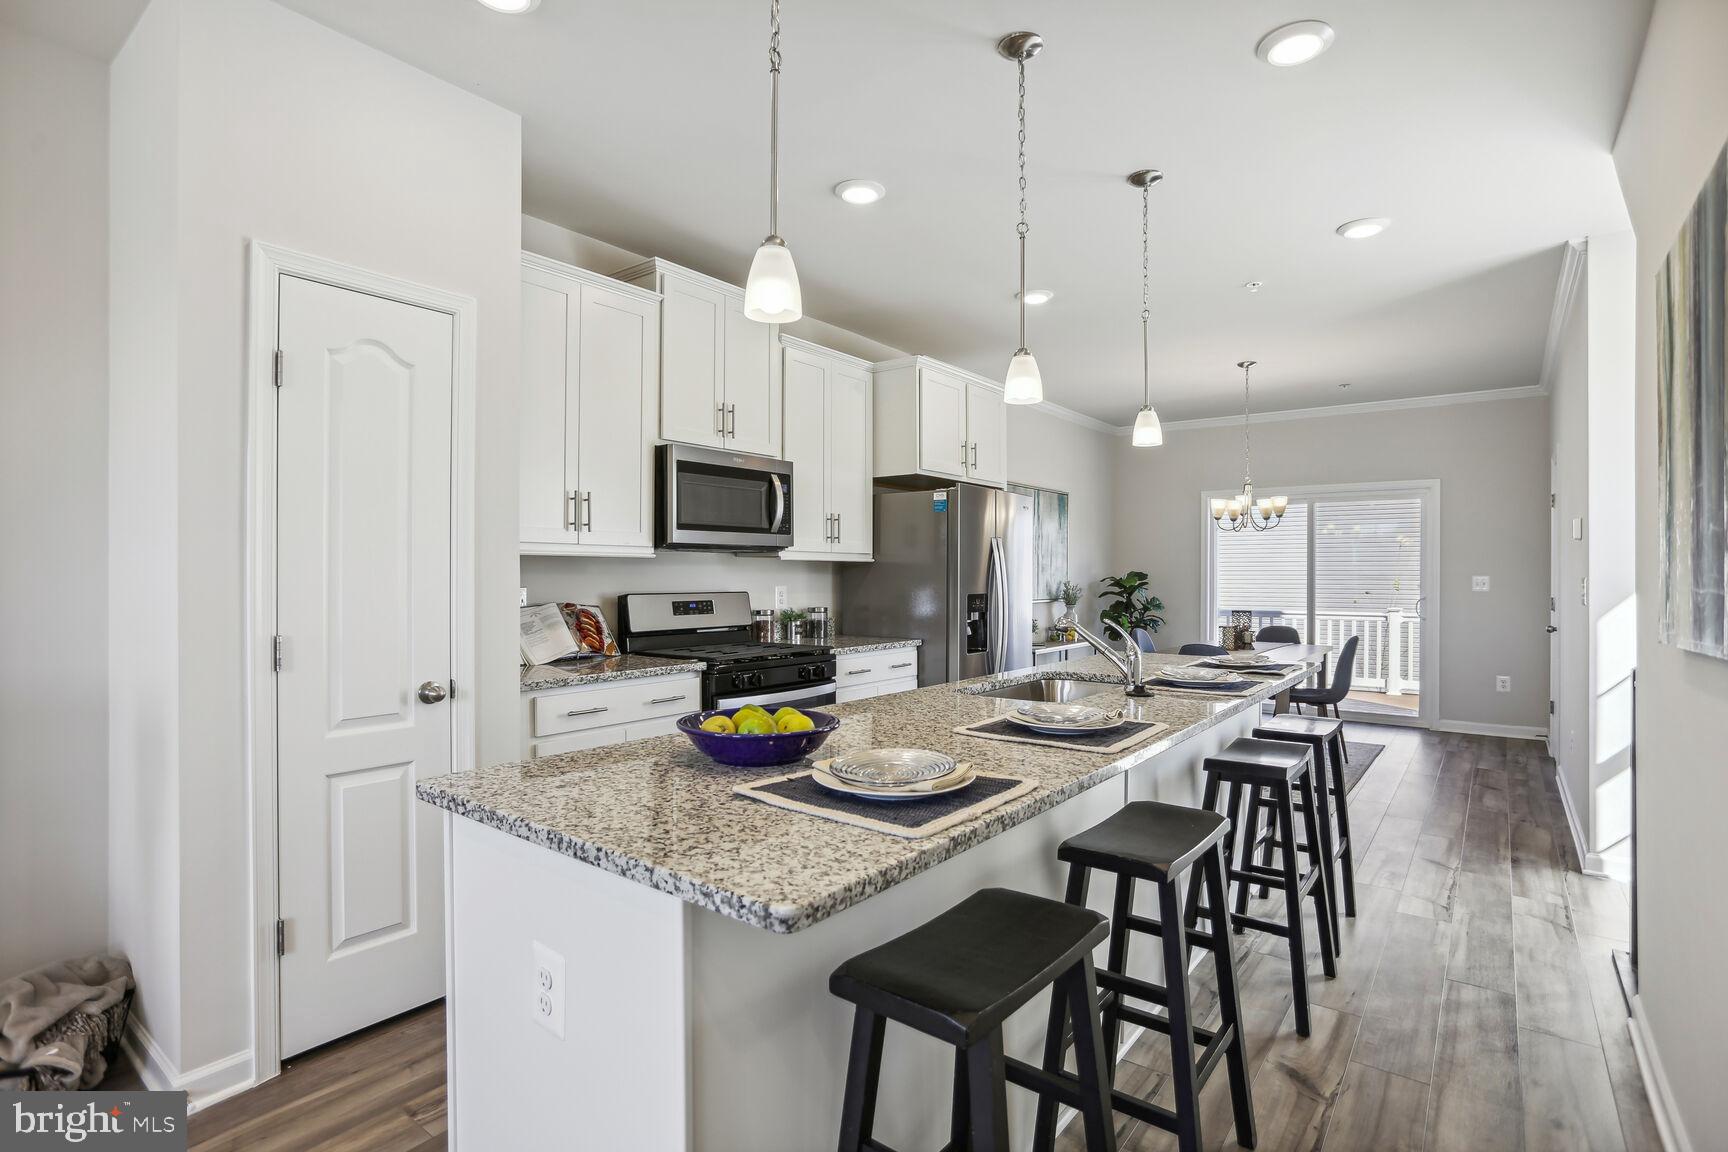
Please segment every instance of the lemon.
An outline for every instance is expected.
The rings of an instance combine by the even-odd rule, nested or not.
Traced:
[[[787,717],[804,715],[797,709],[790,706],[784,706],[776,711],[772,717],[778,727]],[[787,730],[782,727],[782,731]]]
[[[791,713],[777,720],[776,725],[779,732],[787,733],[811,731],[815,723],[807,716],[794,710],[783,710]]]
[[[703,730],[716,733],[733,734],[736,730],[733,720],[725,715],[714,715],[701,722],[700,726]]]
[[[772,734],[775,730],[774,721],[759,709],[759,713],[741,714],[736,723],[736,730],[738,734],[752,735],[765,734]]]
[[[750,704],[741,707],[734,712],[732,716],[735,721],[744,716],[754,714],[760,715],[765,717],[769,716],[766,710],[755,704]]]

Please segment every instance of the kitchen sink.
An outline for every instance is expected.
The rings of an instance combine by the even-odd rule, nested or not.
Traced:
[[[1049,702],[1071,702],[1082,698],[1105,694],[1122,694],[1122,687],[1119,683],[1085,680],[1068,677],[1053,676],[1024,681],[988,690],[972,693],[981,696],[1015,700]]]

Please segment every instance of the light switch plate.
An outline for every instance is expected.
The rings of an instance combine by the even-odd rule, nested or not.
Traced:
[[[1485,575],[1472,576],[1472,591],[1485,592],[1490,590],[1490,578]]]
[[[1572,539],[1576,541],[1583,539],[1583,523],[1582,518],[1574,517],[1571,522],[1571,533]]]
[[[528,589],[524,586],[519,586],[519,607],[526,607],[528,603]]]
[[[535,1022],[561,1040],[564,1039],[565,964],[563,956],[537,940],[532,943],[533,962],[530,992],[530,1010]]]

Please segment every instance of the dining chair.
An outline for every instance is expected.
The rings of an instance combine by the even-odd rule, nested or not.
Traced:
[[[1360,639],[1358,635],[1352,635],[1345,640],[1334,667],[1335,671],[1330,685],[1317,688],[1295,688],[1290,691],[1289,699],[1292,706],[1299,707],[1305,704],[1314,706],[1319,715],[1325,716],[1329,707],[1333,717],[1342,720],[1337,706],[1349,693],[1353,678],[1355,658]]]
[[[1152,653],[1157,651],[1155,642],[1150,632],[1143,628],[1136,627],[1131,632],[1138,648],[1145,653]]]
[[[1288,625],[1268,625],[1259,629],[1255,637],[1256,643],[1271,643],[1294,644],[1301,642],[1300,634],[1295,627]]]
[[[1221,646],[1208,643],[1187,643],[1180,646],[1178,650],[1178,655],[1195,656],[1222,656],[1228,654],[1228,650]]]

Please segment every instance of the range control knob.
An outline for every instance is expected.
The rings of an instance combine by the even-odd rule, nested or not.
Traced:
[[[811,678],[813,671],[812,666],[800,666],[798,670],[798,678],[802,681],[807,681]]]

